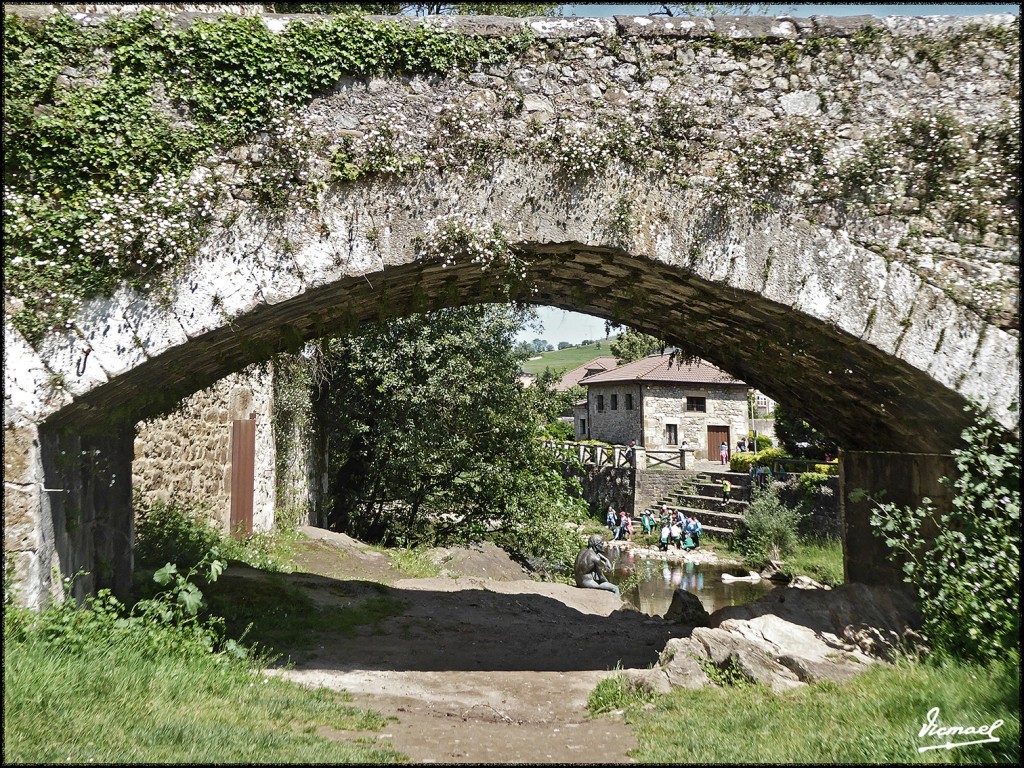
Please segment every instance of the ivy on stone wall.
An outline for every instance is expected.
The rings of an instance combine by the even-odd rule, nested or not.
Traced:
[[[501,61],[527,46],[530,36],[489,39],[436,28],[345,15],[314,23],[292,23],[283,33],[273,34],[260,18],[225,16],[214,21],[198,20],[186,28],[175,26],[165,14],[150,11],[114,17],[97,26],[82,26],[63,13],[38,21],[4,14],[4,232],[5,312],[31,341],[64,324],[85,296],[110,292],[124,280],[144,289],[195,252],[226,192],[221,179],[211,171],[235,146],[277,135],[275,156],[257,164],[242,152],[239,172],[248,174],[255,202],[271,207],[293,202],[304,186],[303,128],[293,110],[347,75],[445,72]]]
[[[624,106],[629,93],[609,87],[589,122],[557,113],[544,123],[524,115],[524,94],[502,77],[487,76],[493,104],[449,103],[437,115],[405,115],[402,106],[389,106],[359,132],[327,140],[314,136],[297,109],[344,77],[478,69],[507,62],[531,46],[530,36],[481,38],[431,27],[342,15],[313,23],[295,22],[276,35],[258,17],[226,17],[181,28],[150,10],[85,28],[61,13],[36,23],[5,15],[5,311],[31,340],[65,324],[84,296],[109,292],[124,280],[145,290],[189,259],[232,199],[249,200],[267,212],[314,205],[321,186],[435,170],[484,175],[503,158],[521,156],[548,161],[554,178],[576,186],[608,173],[630,180],[641,174],[700,189],[706,204],[767,211],[799,205],[812,220],[826,207],[839,215],[896,215],[913,220],[904,242],[884,255],[914,261],[915,232],[975,245],[990,236],[1007,239],[1019,234],[1019,114],[1012,104],[991,121],[966,125],[943,111],[911,114],[862,137],[844,134],[843,153],[836,153],[836,116],[852,108],[835,89],[801,94],[823,118],[778,115],[761,130],[731,131],[740,107],[681,95],[664,76],[656,97]],[[937,65],[993,45],[993,56],[1016,57],[1017,29],[969,27],[945,36],[897,37],[878,25],[860,28],[849,37],[825,36],[786,41],[721,37],[672,41],[675,60],[690,60],[710,47],[726,72],[737,63],[784,77],[805,77],[810,57],[827,73],[897,56]],[[653,85],[661,71],[642,45],[613,36],[591,44],[632,72],[632,81]],[[1005,286],[967,288],[954,281],[945,286],[954,299],[988,315],[1000,308]],[[620,195],[609,215],[609,228],[623,244],[634,224],[628,197]],[[571,43],[537,42],[534,51],[543,60],[573,59]],[[310,172],[314,159],[327,152],[330,165],[322,178]],[[513,125],[526,116],[526,136]]]

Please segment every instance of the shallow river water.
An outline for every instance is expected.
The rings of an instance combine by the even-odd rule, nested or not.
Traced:
[[[743,582],[724,582],[721,577],[723,573],[740,576],[746,573],[735,565],[729,566],[713,565],[689,562],[671,562],[637,557],[632,551],[613,549],[607,552],[613,568],[608,580],[618,584],[634,573],[640,573],[638,610],[649,615],[664,615],[670,606],[675,590],[684,590],[695,594],[709,613],[724,607],[749,603],[768,593],[774,586],[771,581],[764,580],[755,583]]]

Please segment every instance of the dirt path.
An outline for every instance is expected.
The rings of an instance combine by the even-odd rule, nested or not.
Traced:
[[[309,529],[316,538],[295,558],[302,572],[291,577],[324,604],[340,592],[375,588],[364,579],[385,583],[384,593],[408,605],[403,613],[349,634],[324,635],[318,649],[301,655],[291,668],[271,671],[303,684],[349,691],[357,703],[396,718],[381,733],[354,735],[388,742],[415,762],[540,763],[631,763],[628,751],[637,745],[620,715],[591,718],[586,709],[587,698],[596,685],[616,668],[644,668],[654,663],[669,638],[684,634],[683,627],[624,608],[618,597],[606,592],[532,581],[499,550],[454,551],[445,566],[452,574],[426,579],[396,579],[384,554],[369,551],[350,538]],[[327,737],[351,739],[354,734],[324,732]],[[330,579],[345,590],[324,589]]]

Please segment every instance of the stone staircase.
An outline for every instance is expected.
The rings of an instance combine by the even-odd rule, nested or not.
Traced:
[[[750,498],[749,477],[746,473],[707,471],[701,471],[680,487],[668,493],[666,497],[646,508],[657,517],[663,505],[670,511],[682,510],[685,515],[694,516],[699,520],[705,533],[725,537],[732,536],[744,515]],[[733,484],[728,505],[723,505],[721,487],[723,480],[728,480]]]

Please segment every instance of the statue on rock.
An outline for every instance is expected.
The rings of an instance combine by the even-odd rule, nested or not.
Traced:
[[[609,560],[604,556],[605,546],[603,538],[596,534],[590,536],[586,547],[582,549],[577,556],[575,563],[574,570],[576,585],[581,588],[590,588],[606,590],[618,595],[620,589],[614,584],[609,582],[601,568],[610,571],[612,567]]]

